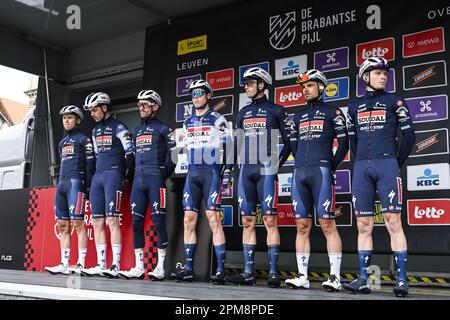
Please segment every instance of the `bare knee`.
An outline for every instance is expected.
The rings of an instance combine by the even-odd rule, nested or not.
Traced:
[[[251,218],[252,217],[244,217],[243,216],[242,221],[244,232],[250,232],[254,230],[256,222],[256,220]]]
[[[195,230],[196,224],[197,218],[196,220],[196,215],[192,214],[185,214],[184,217],[183,221],[184,223],[184,227],[186,231],[191,231]]]
[[[60,233],[65,235],[69,234],[69,228],[70,222],[68,221],[60,220],[58,221],[58,225],[60,232]]]
[[[373,219],[367,218],[359,218],[358,220],[357,218],[357,223],[359,235],[366,236],[371,235],[373,228]]]
[[[301,219],[297,221],[296,225],[297,235],[301,237],[305,237],[309,236],[311,228],[311,224],[309,220],[305,219]]]
[[[267,229],[273,229],[277,228],[277,216],[265,216],[263,217],[264,223]]]
[[[81,232],[84,232],[85,230],[84,222],[82,221],[73,221],[72,224],[74,228],[74,229],[77,233],[77,234]]]
[[[400,218],[398,215],[386,215],[385,218],[385,224],[387,229],[390,234],[397,234],[401,232],[402,232],[402,226]]]
[[[321,220],[320,223],[322,230],[325,236],[328,236],[333,234],[337,232],[336,224],[334,220]]]

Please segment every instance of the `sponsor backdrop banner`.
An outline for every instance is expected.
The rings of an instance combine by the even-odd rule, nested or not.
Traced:
[[[283,106],[290,116],[307,107],[301,88],[295,84],[296,75],[309,68],[316,68],[326,73],[330,83],[324,93],[324,99],[334,106],[339,106],[346,114],[349,102],[365,94],[365,85],[357,76],[359,65],[370,56],[384,56],[391,64],[386,91],[395,92],[406,99],[415,125],[417,140],[411,155],[401,172],[404,194],[402,217],[410,252],[420,254],[450,254],[450,200],[448,96],[448,56],[450,23],[448,7],[441,1],[427,1],[416,7],[406,2],[361,1],[356,4],[332,1],[263,1],[250,1],[156,27],[148,28],[146,38],[144,85],[161,93],[164,103],[159,117],[176,129],[182,128],[182,122],[193,113],[193,108],[187,89],[192,80],[201,78],[207,80],[215,90],[212,106],[233,124],[238,111],[249,102],[243,89],[242,76],[246,69],[256,66],[262,67],[273,76],[273,84],[266,92],[269,99]],[[357,252],[357,230],[351,200],[354,154],[349,154],[336,173],[336,214],[345,252]],[[279,218],[282,251],[295,251],[295,222],[293,218],[290,194],[292,181],[293,161],[292,155],[280,172],[279,197]],[[237,204],[237,182],[231,190],[223,190],[223,215],[228,250],[242,250],[241,237],[241,219]],[[374,237],[375,252],[390,253],[390,244],[379,202],[374,205],[376,211]],[[326,252],[326,244],[316,216],[312,234],[312,252]],[[178,188],[182,188],[187,170],[187,160],[183,157],[176,168]],[[266,235],[261,216],[258,215],[258,250],[266,251]],[[182,131],[176,130],[177,144],[183,141]],[[239,173],[237,167],[234,174],[235,183]],[[182,217],[182,211],[170,213]]]

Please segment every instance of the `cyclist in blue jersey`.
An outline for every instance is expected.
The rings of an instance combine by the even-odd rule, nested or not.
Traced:
[[[344,285],[345,289],[353,293],[371,293],[371,288],[367,285],[368,273],[373,250],[372,233],[374,222],[374,209],[375,197],[377,192],[381,204],[385,223],[391,239],[391,247],[396,262],[398,274],[396,285],[393,290],[396,296],[407,296],[409,285],[406,275],[407,261],[407,242],[402,228],[401,213],[403,200],[400,170],[407,159],[415,141],[415,133],[407,104],[403,98],[394,93],[388,93],[384,91],[388,78],[389,64],[384,58],[373,57],[364,61],[359,70],[359,76],[366,84],[366,95],[351,102],[348,108],[347,124],[351,148],[356,157],[353,170],[352,189],[352,199],[358,226],[358,249],[360,269],[360,277],[352,282]],[[402,133],[403,138],[399,148],[397,141],[397,130],[399,126]]]
[[[215,284],[224,284],[225,280],[224,266],[225,254],[225,237],[220,217],[221,192],[220,194],[221,177],[224,166],[225,149],[227,142],[231,140],[228,124],[223,115],[214,111],[210,107],[209,102],[213,95],[213,90],[208,82],[204,80],[195,80],[190,84],[189,89],[195,109],[195,113],[185,121],[183,126],[189,163],[189,169],[183,192],[184,224],[184,241],[186,260],[185,267],[177,271],[174,276],[177,281],[192,281],[194,276],[193,271],[195,250],[197,241],[195,228],[197,223],[201,200],[204,200],[207,218],[213,235],[213,242],[217,260],[217,269],[215,274],[211,276],[211,281]]]
[[[243,248],[245,267],[245,272],[228,277],[228,281],[234,284],[255,285],[256,281],[254,274],[254,254],[256,250],[256,235],[255,231],[257,202],[260,201],[262,214],[267,233],[267,241],[270,266],[267,283],[271,287],[280,287],[280,280],[277,270],[280,242],[280,237],[277,222],[278,180],[277,174],[278,168],[282,166],[290,154],[290,145],[289,141],[290,123],[284,108],[269,101],[264,92],[272,82],[270,74],[263,69],[258,67],[247,69],[244,73],[244,88],[248,97],[253,101],[238,112],[236,123],[236,156],[241,165],[238,181],[238,200],[242,216],[243,232]],[[283,145],[280,155],[277,147],[280,133]]]
[[[84,221],[85,200],[94,168],[94,157],[93,148],[91,140],[87,135],[80,131],[78,127],[84,117],[81,109],[73,105],[63,107],[60,111],[60,116],[62,114],[63,126],[67,134],[60,142],[58,148],[61,161],[59,180],[56,191],[55,198],[55,212],[60,232],[61,260],[60,264],[54,267],[47,267],[44,269],[53,274],[65,274],[76,273],[80,274],[84,267],[88,241]],[[71,268],[69,266],[71,239],[71,226],[76,231],[78,239],[78,261],[75,267]]]
[[[330,278],[321,285],[329,291],[341,291],[340,274],[340,269],[342,254],[342,243],[335,222],[335,205],[334,172],[349,150],[345,116],[339,108],[323,103],[323,93],[328,83],[325,74],[315,69],[311,69],[298,76],[296,82],[302,86],[303,94],[308,104],[295,114],[293,121],[293,129],[290,136],[291,140],[291,145],[295,159],[295,168],[293,173],[292,192],[292,202],[297,229],[296,244],[296,254],[299,273],[297,277],[285,281],[286,285],[293,288],[309,288],[308,271],[308,265],[310,254],[310,237],[314,208],[315,208],[323,232],[326,238],[330,265]],[[338,146],[335,156],[332,151],[333,142],[336,137]]]
[[[96,168],[90,191],[90,202],[92,214],[98,265],[88,269],[84,269],[82,273],[89,276],[96,275],[111,277],[117,277],[120,270],[120,259],[122,244],[122,238],[120,224],[120,211],[123,187],[133,179],[134,159],[134,152],[130,133],[125,125],[112,117],[109,110],[110,98],[106,93],[98,92],[86,96],[84,109],[90,111],[92,117],[97,124],[92,133],[94,149],[96,156]],[[105,218],[111,233],[111,243],[113,255],[113,260],[110,268],[106,269],[106,251],[107,243],[105,225]]]
[[[157,118],[156,114],[162,104],[160,95],[153,90],[141,90],[138,95],[138,104],[141,120],[141,125],[135,128],[133,135],[133,143],[135,150],[135,174],[130,198],[132,215],[133,233],[135,253],[135,267],[127,271],[121,271],[120,275],[126,278],[141,278],[145,277],[143,260],[145,241],[145,234],[144,230],[147,208],[150,207],[151,218],[157,235],[158,261],[155,269],[147,274],[151,280],[164,280],[165,276],[164,265],[167,245],[166,214],[166,187],[165,180],[174,172],[175,164],[172,160],[171,153],[175,147],[175,141],[172,129],[166,124]]]

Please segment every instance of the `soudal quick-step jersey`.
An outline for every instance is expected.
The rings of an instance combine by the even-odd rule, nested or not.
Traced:
[[[171,153],[174,149],[176,144],[173,131],[169,126],[155,117],[152,117],[144,120],[141,125],[134,130],[133,138],[133,142],[136,151],[135,162],[135,175],[140,174],[160,174],[165,177],[170,175],[173,171],[175,167],[175,163],[172,160]]]
[[[225,161],[224,154],[227,143],[231,140],[230,131],[225,117],[219,113],[210,109],[204,114],[198,117],[195,113],[190,117],[184,121],[183,127],[185,136],[184,143],[188,153],[189,169],[198,168],[211,168],[220,170]]]
[[[290,121],[284,108],[271,102],[264,96],[260,98],[253,100],[252,103],[242,108],[238,113],[235,128],[243,130],[243,147],[238,138],[235,141],[240,164],[255,164],[259,165],[263,164],[267,164],[268,159],[272,158],[276,159],[280,159],[279,167],[282,166],[289,155],[291,150],[289,142],[290,126]],[[279,154],[277,149],[278,139],[278,134],[280,133],[284,146]],[[238,130],[235,135],[240,135]],[[277,140],[272,142],[272,137]],[[246,154],[242,155],[243,151]]]
[[[383,91],[367,91],[365,96],[357,99],[349,104],[348,111],[347,124],[349,137],[352,150],[356,155],[356,160],[384,159],[385,158],[398,158],[399,168],[404,164],[414,143],[415,139],[414,130],[408,107],[404,99],[393,93],[387,93]],[[397,140],[397,129],[399,126],[403,136],[403,140],[399,150]]]
[[[290,136],[291,144],[295,158],[295,168],[306,166],[324,166],[328,167],[334,171],[343,159],[348,151],[349,147],[345,116],[339,108],[326,104],[322,101],[318,102],[310,103],[295,114],[293,121],[293,129]],[[338,147],[335,156],[332,151],[333,142],[336,137],[338,141]]]
[[[89,187],[91,177],[93,173],[94,165],[94,153],[91,139],[77,128],[75,128],[67,133],[67,135],[59,142],[59,152],[61,161],[60,172],[60,180],[70,178],[79,178],[83,180],[87,179],[87,187]]]
[[[125,157],[133,157],[133,147],[130,133],[125,125],[111,117],[110,117],[97,124],[92,133],[93,139],[94,150],[97,157],[96,166],[96,174],[104,171],[117,170],[125,173],[125,169],[130,165],[125,161]]]

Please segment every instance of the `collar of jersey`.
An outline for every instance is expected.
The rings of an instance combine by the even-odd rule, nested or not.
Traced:
[[[263,95],[263,96],[257,99],[255,99],[252,101],[256,104],[260,104],[263,103],[267,101],[267,99],[266,95]]]
[[[79,130],[79,129],[80,128],[76,127],[75,128],[69,131],[67,131],[68,136],[72,136],[76,134]]]
[[[143,121],[143,124],[148,124],[155,121],[156,120],[157,120],[156,116],[152,117],[145,118]]]
[[[379,90],[375,91],[366,91],[366,97],[376,97],[385,93],[384,90]]]

